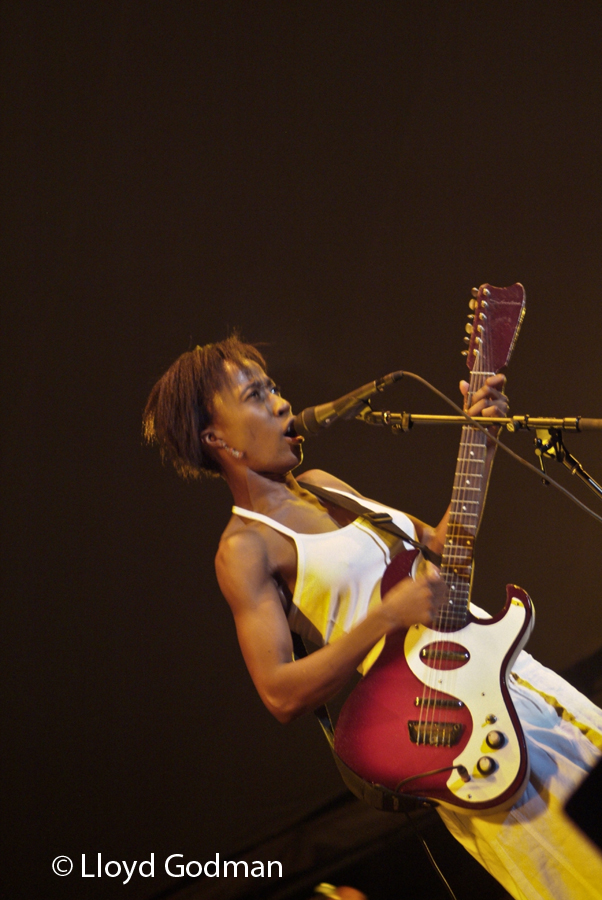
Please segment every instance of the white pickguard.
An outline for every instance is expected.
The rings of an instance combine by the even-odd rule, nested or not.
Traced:
[[[501,692],[500,682],[506,673],[501,671],[505,656],[524,626],[527,612],[521,598],[513,597],[505,616],[498,621],[482,625],[472,622],[456,632],[438,632],[418,624],[408,630],[404,645],[407,662],[412,672],[428,687],[444,692],[464,702],[472,716],[473,730],[467,745],[454,761],[454,765],[463,765],[471,777],[468,782],[463,781],[455,769],[446,784],[448,789],[459,798],[470,803],[492,802],[509,788],[517,777],[521,764],[521,751],[512,721]],[[420,659],[420,650],[436,641],[450,641],[462,645],[470,654],[470,660],[460,668],[449,670],[433,669]],[[507,740],[500,749],[491,749],[484,740],[491,730],[502,732]],[[492,758],[498,766],[492,774],[484,776],[477,769],[477,761],[484,756]],[[532,626],[532,622],[506,666],[507,672],[528,639]],[[505,805],[509,805],[522,791],[522,786]],[[493,716],[495,720],[494,725],[486,719]]]

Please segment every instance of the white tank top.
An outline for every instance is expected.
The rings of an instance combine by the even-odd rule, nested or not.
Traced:
[[[295,532],[268,516],[235,506],[231,509],[237,516],[258,521],[293,539],[297,553],[297,577],[288,620],[291,630],[320,646],[336,640],[363,620],[371,608],[380,601],[380,583],[385,569],[393,556],[403,548],[412,549],[410,544],[387,532],[379,529],[367,518],[361,516],[348,525],[331,532],[312,534]],[[414,539],[415,531],[412,521],[402,513],[372,501],[362,499],[361,503],[372,511],[389,513],[396,525]],[[384,638],[375,645],[357,669],[364,675],[378,656],[384,644]],[[337,494],[358,500],[354,495],[341,490],[329,488],[335,504]]]

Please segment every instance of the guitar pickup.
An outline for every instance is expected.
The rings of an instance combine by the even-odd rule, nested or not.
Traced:
[[[434,644],[424,647],[420,652],[420,657],[422,660],[443,661],[466,662],[470,659],[470,655],[468,651],[464,649],[455,650],[451,649],[440,649],[439,644]]]
[[[415,707],[428,708],[450,708],[459,709],[464,707],[464,703],[460,700],[452,698],[434,698],[416,697],[414,703]]]
[[[446,722],[432,723],[423,723],[416,721],[408,721],[409,736],[412,743],[420,745],[441,746],[445,746],[450,747],[458,743],[462,735],[464,727],[461,723]]]

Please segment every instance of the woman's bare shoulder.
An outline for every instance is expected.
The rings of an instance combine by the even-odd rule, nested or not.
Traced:
[[[255,556],[265,550],[265,540],[261,523],[254,521],[246,521],[240,516],[233,514],[222,534],[217,550],[216,559],[234,561],[239,558],[251,555]]]
[[[226,599],[234,609],[242,601],[248,601],[265,583],[269,576],[268,554],[265,540],[259,529],[251,525],[233,529],[227,528],[219,543],[215,559],[215,569],[219,585]]]

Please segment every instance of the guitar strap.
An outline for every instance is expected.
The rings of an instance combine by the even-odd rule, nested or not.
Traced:
[[[441,557],[424,544],[415,540],[394,523],[390,514],[384,511],[376,512],[363,505],[359,499],[351,498],[325,488],[304,482],[299,478],[299,483],[307,490],[321,499],[369,519],[375,526],[395,535],[419,550],[425,558],[439,567],[441,563]]]
[[[341,777],[348,788],[354,795],[378,810],[393,812],[410,812],[427,807],[433,807],[438,804],[424,798],[413,797],[390,790],[384,786],[366,781],[355,773],[339,758],[334,749],[334,729],[328,707],[324,704],[317,708],[314,712],[328,742]],[[425,545],[413,539],[394,523],[391,516],[385,512],[375,512],[358,501],[320,487],[301,482],[305,488],[318,497],[367,518],[378,527],[395,535],[420,550],[424,557],[437,565],[441,564],[441,557]],[[294,659],[300,659],[308,655],[302,638],[297,633],[292,632]]]

